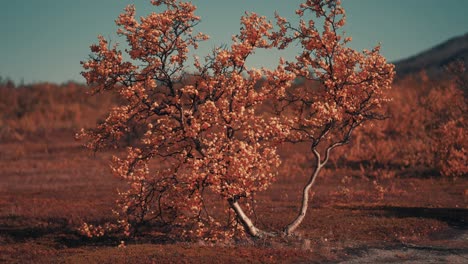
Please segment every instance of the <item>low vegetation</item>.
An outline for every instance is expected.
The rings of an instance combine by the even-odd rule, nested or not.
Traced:
[[[263,17],[250,13],[241,19],[241,32],[235,36],[233,46],[214,49],[204,62],[196,62],[197,73],[186,74],[184,65],[189,48],[206,39],[204,34],[191,34],[199,19],[194,15],[195,7],[189,3],[162,0],[152,2],[166,11],[135,21],[135,9],[131,6],[118,18],[119,33],[129,40],[131,57],[147,66],[139,68],[122,60],[121,53],[102,38],[91,49],[94,55],[83,64],[88,85],[69,83],[59,85],[46,83],[16,86],[10,81],[0,81],[0,262],[143,262],[173,263],[175,259],[181,262],[313,262],[336,261],[359,257],[363,253],[409,248],[423,252],[437,252],[440,261],[462,262],[467,253],[466,230],[468,193],[467,184],[467,72],[462,62],[446,65],[444,78],[432,79],[423,72],[392,82],[393,68],[379,53],[379,47],[360,53],[346,47],[350,40],[339,30],[344,24],[344,13],[338,1],[305,1],[296,13],[303,18],[308,15],[323,19],[323,33],[312,22],[293,25],[277,14],[277,29]],[[304,49],[294,62],[280,61],[277,69],[247,69],[243,62],[257,49],[283,49],[295,43]],[[391,261],[425,259],[399,252]],[[148,37],[154,35],[167,45],[154,46]],[[74,141],[75,133],[89,141]],[[159,33],[146,31],[156,25]],[[94,151],[85,150],[83,142]]]

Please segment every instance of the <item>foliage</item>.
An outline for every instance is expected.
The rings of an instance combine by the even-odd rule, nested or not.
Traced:
[[[115,97],[107,95],[101,95],[93,97],[86,95],[87,86],[71,82],[60,85],[48,83],[40,83],[14,87],[15,85],[8,82],[5,84],[0,84],[0,140],[11,141],[20,141],[29,136],[41,135],[44,136],[54,131],[63,130],[75,131],[82,127],[90,128],[94,126],[98,120],[106,114],[107,108],[117,103]]]
[[[386,96],[386,90],[390,89],[394,73],[392,64],[387,63],[384,57],[379,54],[380,46],[375,47],[372,51],[365,50],[361,53],[346,46],[352,40],[344,34],[341,29],[345,24],[345,12],[339,1],[305,1],[296,12],[301,18],[309,12],[322,22],[323,32],[318,28],[314,20],[305,21],[301,19],[297,28],[277,14],[277,23],[280,29],[279,33],[282,37],[278,47],[283,48],[297,41],[303,51],[296,57],[297,61],[287,63],[286,69],[299,77],[317,82],[317,85],[306,85],[287,90],[285,94],[279,98],[276,108],[283,118],[283,123],[288,124],[290,132],[285,141],[295,143],[305,142],[310,145],[310,149],[314,155],[315,161],[314,169],[303,191],[302,205],[297,218],[284,229],[287,234],[294,232],[305,216],[308,206],[310,188],[314,183],[322,168],[327,164],[332,150],[348,143],[354,130],[367,121],[385,118],[382,106],[389,100]]]
[[[130,60],[125,61],[117,45],[112,46],[100,35],[98,44],[90,46],[93,54],[89,60],[83,63],[83,75],[96,93],[110,91],[119,95],[124,103],[112,109],[106,120],[95,129],[82,131],[80,135],[89,139],[88,147],[96,151],[108,148],[119,148],[121,139],[131,131],[138,130],[144,132],[127,149],[126,155],[112,158],[112,171],[118,177],[128,182],[128,190],[120,192],[118,216],[122,219],[116,226],[109,225],[103,229],[121,228],[128,236],[145,223],[169,224],[173,234],[209,239],[230,238],[238,232],[258,237],[270,234],[256,228],[241,205],[250,208],[245,201],[254,200],[254,194],[264,190],[275,180],[280,162],[277,147],[285,142],[308,143],[316,159],[314,174],[304,192],[304,197],[308,197],[309,187],[328,160],[331,149],[347,144],[354,129],[367,121],[384,117],[380,108],[387,100],[384,94],[393,80],[393,65],[387,63],[379,53],[379,47],[360,53],[345,46],[352,40],[340,32],[345,23],[344,11],[339,1],[327,0],[305,1],[296,12],[301,17],[309,13],[323,21],[323,29],[319,29],[313,20],[301,20],[296,27],[277,14],[277,29],[263,17],[251,12],[241,18],[241,30],[233,39],[232,46],[215,48],[203,61],[195,57],[195,74],[186,74],[188,54],[208,37],[202,33],[192,32],[201,19],[194,14],[196,8],[192,3],[172,0],[154,0],[150,2],[163,11],[135,20],[135,6],[128,6],[115,22],[120,28],[117,33],[126,38]],[[294,62],[280,61],[275,69],[250,69],[245,66],[246,59],[258,49],[286,48],[296,42],[303,50]],[[298,77],[314,80],[315,86],[292,86],[293,80]],[[82,230],[89,235],[102,234],[102,229],[93,230],[86,224]],[[214,214],[209,206],[223,206],[224,215]],[[292,233],[303,218],[295,220],[286,233]],[[211,201],[212,197],[219,197],[219,204]],[[303,197],[303,207],[307,208],[307,199]],[[325,158],[321,159],[321,151],[325,153]]]
[[[450,65],[447,74],[449,78],[440,80],[430,80],[424,73],[401,80],[396,84],[390,94],[393,99],[386,107],[391,118],[381,122],[377,125],[365,126],[357,131],[353,147],[348,147],[340,150],[341,157],[349,163],[359,163],[366,165],[367,171],[373,171],[381,169],[385,171],[395,171],[411,169],[419,174],[439,174],[449,177],[461,177],[467,175],[466,132],[467,97],[463,94],[466,89],[466,82],[463,81],[466,75],[463,65],[457,62]],[[377,173],[376,177],[385,177],[385,175]]]

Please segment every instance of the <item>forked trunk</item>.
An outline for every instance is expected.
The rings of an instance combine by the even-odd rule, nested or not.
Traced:
[[[313,173],[310,177],[302,192],[302,202],[300,210],[296,218],[288,225],[284,229],[284,235],[291,235],[298,227],[304,219],[307,212],[310,195],[310,189],[314,184],[318,175],[323,167],[327,164],[330,155],[330,151],[337,147],[341,146],[347,143],[347,136],[344,141],[337,142],[327,148],[325,152],[325,156],[322,162],[321,155],[314,145],[311,149],[316,159],[316,165]],[[227,199],[231,207],[235,212],[239,221],[241,222],[245,229],[247,233],[254,237],[259,238],[269,236],[275,236],[278,234],[266,232],[255,227],[253,223],[247,215],[243,211],[236,199]]]

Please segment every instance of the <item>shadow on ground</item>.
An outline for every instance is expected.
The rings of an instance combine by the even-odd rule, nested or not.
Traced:
[[[432,219],[440,221],[447,223],[451,227],[464,230],[468,230],[468,209],[456,208],[438,208],[416,207],[385,206],[336,206],[336,208],[340,209],[359,210],[371,212],[375,212],[375,215],[388,217],[407,218],[423,218]]]

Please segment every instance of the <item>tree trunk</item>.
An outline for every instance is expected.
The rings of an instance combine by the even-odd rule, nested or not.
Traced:
[[[255,227],[253,223],[250,218],[246,215],[238,203],[237,200],[233,199],[228,199],[228,201],[231,207],[235,212],[238,219],[244,227],[245,231],[251,236],[253,237],[260,238],[268,236],[275,236],[275,234],[273,233],[266,232]]]
[[[316,166],[313,173],[309,179],[303,190],[302,197],[302,204],[299,212],[297,216],[292,223],[289,224],[284,230],[285,234],[287,235],[291,235],[297,228],[301,223],[305,217],[308,207],[309,200],[310,190],[314,183],[320,171],[323,167],[328,159],[326,159],[322,164],[321,160],[320,155],[316,150],[312,151],[314,152],[317,162],[316,161]]]

